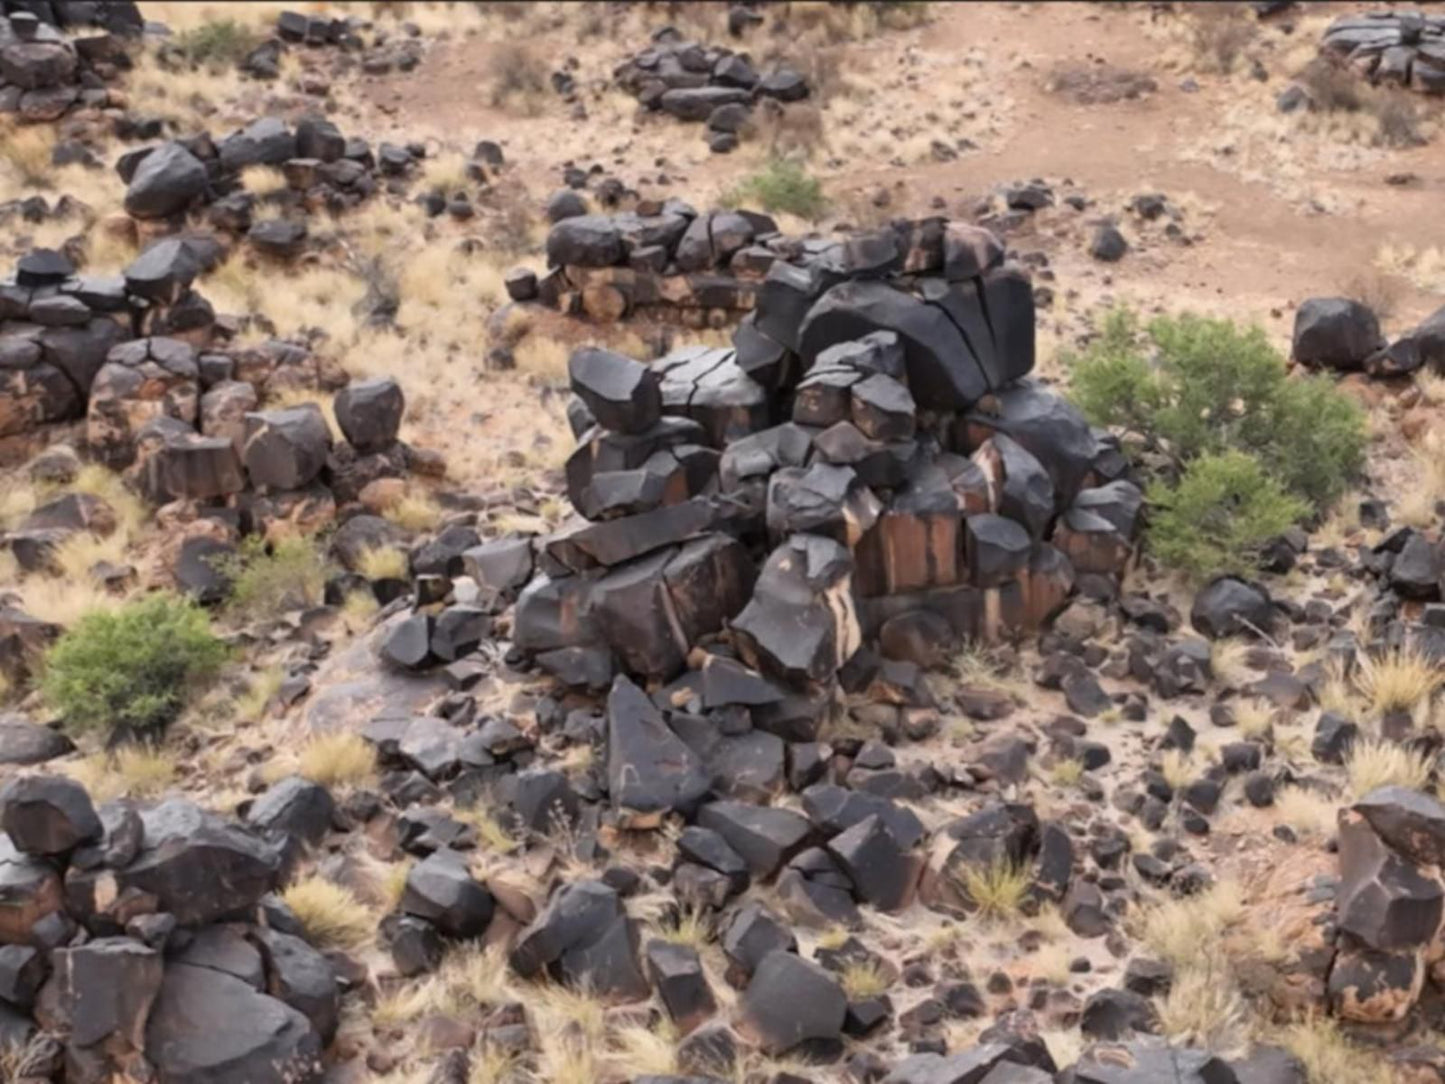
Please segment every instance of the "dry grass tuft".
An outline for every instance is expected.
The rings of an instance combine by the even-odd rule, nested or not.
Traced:
[[[541,335],[533,334],[522,340],[513,351],[517,369],[550,387],[565,387],[569,382],[567,367],[571,352],[568,345],[562,341]]]
[[[1084,775],[1085,767],[1083,761],[1076,758],[1060,758],[1052,763],[1047,770],[1047,779],[1054,785],[1060,787],[1072,787],[1077,785]]]
[[[962,887],[982,917],[1003,920],[1016,916],[1027,893],[1032,877],[1027,867],[999,860],[985,868],[966,867],[959,876]]]
[[[1014,666],[1002,663],[997,655],[985,645],[975,642],[969,642],[964,644],[954,659],[954,667],[960,683],[973,688],[1011,697],[1018,701],[1026,700],[1032,691]]]
[[[1333,832],[1336,824],[1337,804],[1334,800],[1312,789],[1296,785],[1290,785],[1278,789],[1275,796],[1274,812],[1280,822],[1302,833],[1326,836]]]
[[[1311,1015],[1286,1028],[1276,1039],[1304,1065],[1306,1078],[1313,1084],[1393,1084],[1397,1079],[1387,1059],[1381,1057],[1378,1049],[1358,1047],[1341,1033],[1337,1024],[1329,1018]]]
[[[1224,1057],[1243,1052],[1248,1046],[1250,1017],[1247,1005],[1240,993],[1228,962],[1218,953],[1206,952],[1201,959],[1181,969],[1175,974],[1168,994],[1156,1004],[1161,1033],[1170,1041],[1178,1044],[1204,1047]]]
[[[353,949],[367,943],[376,932],[377,917],[348,889],[316,874],[293,883],[281,893],[282,899],[295,914],[309,941],[321,948]]]
[[[405,552],[395,547],[373,547],[364,551],[358,559],[356,571],[369,580],[373,581],[393,579],[405,579],[409,573],[409,559]]]
[[[531,49],[515,45],[496,50],[487,66],[486,78],[488,99],[493,107],[502,108],[522,116],[536,116],[543,112],[549,92],[549,74],[545,60]]]
[[[1173,789],[1177,790],[1187,785],[1196,778],[1199,768],[1192,755],[1176,749],[1171,749],[1163,752],[1160,758],[1159,772]]]
[[[248,681],[246,691],[234,701],[235,718],[241,721],[252,722],[259,720],[263,716],[285,679],[285,670],[277,664],[266,668],[256,674]]]
[[[1245,914],[1239,884],[1221,881],[1204,892],[1191,897],[1166,900],[1146,909],[1135,917],[1136,932],[1152,955],[1179,968],[1201,962],[1206,954],[1213,952],[1225,933],[1240,921]]]
[[[373,747],[358,734],[347,731],[334,731],[315,735],[306,740],[297,756],[297,770],[300,775],[314,782],[328,787],[358,785],[372,778],[376,769],[376,756]]]
[[[405,530],[416,532],[434,530],[441,522],[442,510],[433,497],[424,493],[408,493],[383,513],[383,517]]]
[[[1251,680],[1253,675],[1246,661],[1250,645],[1239,639],[1228,638],[1212,642],[1210,646],[1210,666],[1216,680],[1226,687],[1233,688],[1241,688]]]
[[[870,960],[848,962],[845,966],[840,977],[841,984],[850,1001],[858,1001],[880,996],[888,991],[892,984],[890,976],[877,962]]]
[[[244,168],[240,173],[239,182],[244,191],[260,199],[276,195],[286,190],[288,186],[285,176],[280,170],[266,164],[254,164]]]
[[[1272,730],[1276,716],[1275,709],[1266,701],[1256,698],[1248,698],[1235,701],[1233,705],[1233,714],[1237,728],[1241,737],[1255,739],[1267,736]]]
[[[1427,785],[1432,769],[1432,760],[1428,755],[1385,740],[1368,739],[1356,742],[1351,748],[1345,762],[1347,794],[1353,799],[1358,799],[1381,786],[1400,786],[1420,790]]]
[[[1227,76],[1235,71],[1249,46],[1256,38],[1259,29],[1246,4],[1230,2],[1190,4],[1191,23],[1190,28],[1195,65],[1199,70]]]
[[[6,125],[0,128],[0,163],[5,169],[0,178],[0,193],[7,199],[23,194],[26,189],[49,188],[53,182],[52,154],[55,140],[53,129],[48,125]]]
[[[176,779],[177,765],[174,755],[164,748],[129,744],[118,749],[113,753],[98,753],[64,765],[63,770],[86,788],[95,801],[102,802],[122,797],[153,798],[165,791]]]
[[[1409,711],[1430,699],[1445,683],[1445,673],[1417,647],[1413,645],[1377,656],[1360,655],[1355,672],[1355,685],[1374,712],[1382,715],[1398,711]]]
[[[656,937],[663,941],[688,947],[700,952],[712,941],[714,932],[712,924],[705,914],[697,910],[689,908],[682,910],[669,920],[658,924],[654,931]]]

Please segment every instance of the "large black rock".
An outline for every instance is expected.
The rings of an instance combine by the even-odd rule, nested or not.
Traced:
[[[667,812],[691,813],[710,790],[710,778],[699,758],[667,725],[661,713],[646,694],[628,679],[620,676],[615,680],[608,698],[607,782],[611,803],[628,824],[644,827],[657,823]]]
[[[171,913],[183,924],[200,924],[247,910],[274,888],[278,870],[278,857],[256,837],[183,799],[172,798],[143,813],[144,833],[140,853],[115,875],[121,888],[150,893],[157,898],[158,909]]]
[[[146,1026],[146,1055],[156,1068],[161,1084],[301,1084],[319,1077],[321,1041],[306,1016],[273,997],[259,992],[242,980],[211,968],[172,962],[166,967],[161,989]]]
[[[1346,370],[1362,369],[1366,359],[1383,345],[1378,320],[1373,311],[1359,302],[1343,298],[1310,298],[1301,303],[1297,311],[1293,334],[1293,355],[1296,361],[1307,366]]]
[[[172,142],[163,144],[145,155],[130,177],[124,200],[125,211],[138,218],[165,218],[183,211],[207,189],[208,177],[205,165],[181,143]]]

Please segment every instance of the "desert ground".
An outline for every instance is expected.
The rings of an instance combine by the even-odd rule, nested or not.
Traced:
[[[518,1084],[1387,1084],[1445,1080],[1445,723],[1445,216],[1445,18],[1401,3],[754,3],[68,3],[4,0],[0,31],[0,865],[0,1079],[6,1082]]]

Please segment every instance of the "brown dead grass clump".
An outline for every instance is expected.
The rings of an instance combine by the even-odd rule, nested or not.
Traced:
[[[1230,2],[1189,3],[1187,9],[1191,17],[1191,45],[1197,66],[1202,70],[1224,75],[1231,74],[1244,57],[1245,51],[1257,36],[1258,26],[1247,4]]]
[[[1329,114],[1356,114],[1368,119],[1370,142],[1389,147],[1414,147],[1427,143],[1424,118],[1417,105],[1406,93],[1371,86],[1349,69],[1325,57],[1317,57],[1302,69],[1294,81],[1306,91],[1314,111]]]
[[[1067,62],[1056,65],[1046,77],[1045,87],[1051,93],[1063,96],[1080,105],[1110,104],[1126,100],[1135,100],[1158,89],[1157,81],[1145,72],[1081,62]]]
[[[549,87],[549,74],[545,61],[536,53],[526,48],[503,46],[495,51],[487,66],[488,96],[491,105],[525,116],[536,116],[542,112]]]

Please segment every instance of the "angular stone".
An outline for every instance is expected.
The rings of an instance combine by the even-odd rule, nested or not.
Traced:
[[[39,855],[62,855],[101,835],[101,823],[86,791],[81,785],[64,776],[31,775],[15,778],[0,793],[0,823],[17,849],[25,853]]]
[[[732,623],[745,658],[756,668],[769,670],[786,679],[823,680],[837,671],[861,645],[861,635],[854,610],[851,587],[852,560],[847,550],[833,540],[811,535],[796,535],[778,546],[769,557],[759,577],[751,600]]]
[[[772,952],[758,966],[744,994],[741,1009],[744,1026],[768,1054],[779,1055],[800,1047],[811,1049],[839,1043],[848,1001],[838,981],[822,968],[788,952]]]
[[[185,146],[177,142],[164,143],[146,154],[129,178],[124,201],[125,211],[139,219],[165,218],[183,211],[206,190],[208,182],[206,167]]]
[[[716,832],[742,857],[755,877],[769,878],[810,838],[812,827],[806,818],[790,810],[774,807],[756,806],[734,801],[719,801],[703,806],[698,814],[698,825]]]
[[[336,395],[334,406],[336,420],[346,439],[355,448],[363,453],[384,450],[396,441],[406,402],[400,385],[392,378],[384,377],[352,383]]]
[[[613,807],[630,827],[654,827],[667,812],[691,813],[708,793],[711,780],[696,754],[671,731],[653,702],[630,680],[618,676],[609,694],[607,707],[608,729],[607,756],[608,792]]]
[[[243,461],[253,486],[295,491],[315,479],[325,465],[331,446],[330,432],[320,408],[314,403],[246,415]]]
[[[1296,313],[1293,336],[1293,358],[1305,366],[1349,370],[1358,369],[1383,344],[1377,317],[1366,305],[1344,298],[1309,298],[1301,303]]]
[[[491,921],[494,909],[493,898],[484,886],[472,878],[464,857],[454,851],[440,850],[418,863],[409,871],[399,907],[401,911],[431,921],[444,935],[455,938],[469,938],[481,936]]]
[[[257,992],[238,978],[206,968],[172,962],[165,969],[164,980],[146,1026],[146,1052],[165,1084],[287,1084],[312,1079],[320,1070],[321,1042],[306,1017],[276,999]]]
[[[278,869],[277,856],[252,835],[183,799],[171,798],[143,813],[144,835],[141,849],[136,858],[115,874],[121,888],[148,893],[156,898],[159,909],[171,913],[184,925],[200,924],[248,909],[274,888]]]

